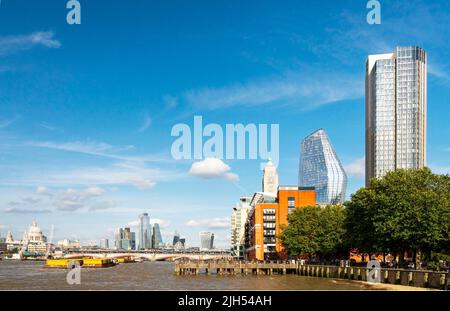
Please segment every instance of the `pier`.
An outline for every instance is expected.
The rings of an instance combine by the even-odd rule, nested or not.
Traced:
[[[346,267],[302,264],[298,262],[278,261],[274,262],[270,261],[260,262],[230,261],[178,261],[175,266],[175,274],[182,276],[204,274],[209,275],[214,274],[219,276],[224,275],[281,275],[292,274],[301,276],[351,280],[368,282],[370,274],[375,273],[375,276],[380,278],[381,283],[438,289],[445,290],[449,289],[450,275],[446,272],[440,272],[420,270],[392,269],[386,269],[384,268],[372,270],[366,267]]]

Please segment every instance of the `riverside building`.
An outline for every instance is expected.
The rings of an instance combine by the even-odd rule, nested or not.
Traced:
[[[264,260],[285,259],[286,257],[281,241],[278,237],[282,232],[282,226],[288,224],[288,215],[297,208],[299,208],[316,205],[316,192],[314,187],[279,186],[276,195],[264,193],[255,193],[250,203],[250,209],[245,227],[245,242],[246,252],[245,256],[247,260]]]
[[[231,236],[230,240],[231,244],[231,253],[234,258],[239,259],[244,259],[245,255],[245,226],[248,216],[250,209],[250,202],[253,197],[241,197],[239,202],[233,209],[231,219]]]
[[[427,98],[427,54],[423,49],[413,46],[407,47],[397,47],[394,53],[373,55],[369,55],[366,66],[366,185],[368,185],[371,178],[378,178],[384,176],[387,172],[399,169],[420,169],[426,165]]]

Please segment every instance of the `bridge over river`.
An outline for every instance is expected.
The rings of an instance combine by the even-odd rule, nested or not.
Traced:
[[[71,251],[63,257],[68,258],[91,257],[96,258],[110,258],[131,257],[138,259],[153,261],[166,261],[189,260],[216,260],[223,259],[228,260],[232,258],[229,252],[217,252],[213,251],[209,252],[171,252],[149,251],[126,251],[104,250],[96,250],[94,251],[91,250],[87,251]]]

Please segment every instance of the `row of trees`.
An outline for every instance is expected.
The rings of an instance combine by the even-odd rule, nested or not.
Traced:
[[[450,176],[433,174],[428,168],[418,170],[399,170],[388,173],[385,177],[378,179],[373,179],[368,187],[359,190],[342,206],[328,206],[324,208],[312,207],[298,209],[289,216],[289,226],[285,227],[280,239],[291,256],[309,256],[314,255],[327,258],[340,256],[344,253],[348,254],[350,249],[355,248],[364,254],[385,253],[398,254],[401,259],[406,251],[411,251],[414,255],[420,250],[426,259],[430,259],[432,252],[450,254]]]

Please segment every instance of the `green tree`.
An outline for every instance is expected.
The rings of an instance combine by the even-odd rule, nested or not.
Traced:
[[[431,251],[444,249],[448,247],[450,226],[450,195],[449,176],[433,174],[428,168],[418,170],[399,170],[390,172],[383,178],[371,180],[369,187],[361,189],[351,197],[351,201],[346,203],[346,224],[347,236],[352,246],[364,252],[390,252],[402,254],[409,249],[415,254],[419,250],[426,254],[431,254]]]
[[[321,256],[328,257],[336,254],[343,249],[345,229],[344,230],[345,216],[343,207],[339,206],[326,206],[325,208],[313,207],[297,208],[288,216],[288,225],[283,228],[282,233],[280,237],[283,244],[289,255],[294,256],[306,255],[310,257],[314,254]]]

